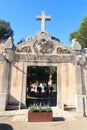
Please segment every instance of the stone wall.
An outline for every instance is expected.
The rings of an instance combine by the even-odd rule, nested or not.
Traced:
[[[75,66],[73,64],[69,63],[59,63],[58,66],[58,79],[60,76],[60,84],[58,83],[60,86],[56,86],[60,88],[58,88],[57,87],[57,96],[61,95],[60,96],[59,98],[56,99],[61,101],[57,101],[60,102],[63,104],[75,106],[75,102],[76,88],[76,79]],[[10,94],[9,101],[10,104],[17,104],[23,99],[21,98],[26,98],[26,96],[22,97],[23,96],[22,89],[24,89],[24,91],[26,91],[26,83],[25,84],[24,81],[23,77],[24,71],[23,66],[23,62],[20,62],[16,63],[16,64],[12,66],[11,82]],[[26,78],[25,77],[25,82],[26,82]],[[27,92],[23,92],[25,93]],[[59,89],[59,92],[58,90]]]
[[[76,74],[80,76],[77,76],[77,111],[82,112],[84,111],[84,107],[85,107],[85,111],[87,114],[87,68],[84,64],[84,66],[80,66],[76,69],[78,70],[79,68],[79,73]]]
[[[87,67],[86,69],[87,66],[86,66],[83,71],[84,73],[83,82],[84,80],[85,93],[86,91],[85,95],[87,96]]]
[[[19,103],[21,100],[21,94],[22,88],[22,84],[23,78],[22,80],[23,72],[23,63],[21,62],[19,62],[12,65],[12,67],[11,81],[10,94],[9,100],[9,104],[19,104]]]
[[[3,63],[4,62],[0,61],[0,92],[1,94],[2,87],[2,83],[3,71]]]
[[[70,105],[75,106],[75,102],[76,88],[76,81],[75,66],[73,64],[69,63],[61,63],[60,68],[60,76],[61,84],[60,82],[61,88],[61,96],[60,94],[61,98],[61,102],[66,105]]]

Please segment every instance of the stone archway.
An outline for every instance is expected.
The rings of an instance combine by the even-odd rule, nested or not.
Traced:
[[[24,74],[24,78],[23,78],[23,88],[22,88],[22,104],[24,104],[24,106],[26,106],[27,67],[29,67],[29,66],[37,66],[40,67],[40,66],[43,66],[44,67],[44,66],[48,66],[49,67],[49,66],[54,66],[57,67],[57,64],[53,64],[53,63],[33,63],[33,62],[32,63],[29,63],[29,62],[25,63],[25,65],[24,65],[24,72],[26,73]],[[57,99],[56,100],[58,100],[58,97],[56,95]],[[57,82],[58,82],[58,78],[57,78]],[[58,87],[56,88],[58,90]],[[58,95],[58,92],[57,92],[57,95]],[[57,105],[58,103],[55,104]],[[57,76],[58,77],[58,76]],[[57,83],[58,84],[58,83]],[[58,86],[58,85],[57,86]]]
[[[5,44],[1,44],[0,47],[0,69],[1,67],[0,76],[0,82],[2,83],[0,87],[0,103],[1,107],[0,110],[5,110],[8,104],[9,105],[18,105],[23,108],[26,107],[26,87],[27,71],[27,67],[30,66],[56,66],[57,68],[57,107],[60,108],[65,105],[69,105],[74,106],[82,110],[83,104],[82,100],[84,96],[87,97],[86,91],[87,87],[87,83],[86,78],[83,79],[84,75],[87,75],[87,71],[84,67],[84,65],[87,61],[86,56],[87,58],[87,51],[84,47],[82,51],[80,44],[76,40],[75,38],[72,42],[72,47],[69,47],[60,42],[61,41],[57,38],[52,36],[47,32],[45,30],[45,24],[46,20],[50,19],[50,17],[46,15],[44,11],[43,10],[42,15],[43,16],[39,16],[38,15],[37,20],[42,20],[42,22],[41,31],[35,34],[34,36],[26,38],[26,40],[22,42],[22,43],[15,46],[14,46],[12,38],[8,38],[8,39]],[[86,95],[83,95],[83,89],[84,90],[84,94]],[[3,106],[2,104],[3,101]]]
[[[47,32],[39,32],[41,33],[37,33],[35,36],[27,38],[25,42],[18,45],[17,46],[15,52],[15,58],[14,63],[12,63],[11,73],[12,72],[11,76],[10,93],[8,102],[11,104],[13,103],[18,105],[19,104],[22,108],[26,107],[26,87],[27,71],[27,67],[30,66],[56,66],[57,68],[57,107],[61,107],[62,109],[63,104],[74,105],[75,105],[75,100],[76,82],[76,68],[74,62],[76,58],[75,55],[75,53],[72,53],[71,48],[63,45],[59,40],[55,38],[50,36]],[[73,80],[73,85],[70,78],[72,70]],[[69,96],[72,95],[72,104],[69,97]],[[72,94],[72,89],[74,90]]]
[[[27,77],[27,67],[30,66],[56,66],[57,68],[57,102],[56,107],[61,108],[62,108],[64,104],[70,105],[74,106],[75,104],[75,97],[76,99],[75,95],[76,87],[75,82],[76,84],[76,79],[75,66],[71,63],[45,63],[37,62],[39,63],[31,62],[25,62],[24,65],[23,82],[22,90],[21,93],[22,91],[21,100],[22,104],[26,107],[26,89],[27,83],[26,85],[27,81],[26,83]],[[70,77],[72,74],[73,78],[73,79]]]
[[[6,58],[9,58],[7,61],[9,65],[10,64],[11,64],[10,71],[11,71],[10,84],[6,87],[10,89],[8,97],[8,104],[14,104],[19,105],[23,108],[26,107],[26,87],[27,71],[27,67],[30,66],[56,66],[57,68],[57,107],[61,107],[61,109],[64,104],[67,105],[71,105],[75,106],[76,104],[75,100],[76,100],[77,83],[76,78],[77,80],[76,73],[76,68],[80,65],[76,65],[76,62],[77,56],[75,51],[72,51],[70,47],[64,46],[61,44],[59,40],[52,37],[47,33],[43,32],[45,33],[40,32],[42,33],[39,33],[33,37],[28,38],[24,43],[20,44],[17,46],[15,51],[11,49],[10,50],[14,51],[14,58],[13,62],[9,60],[11,59],[10,58],[13,53],[10,52],[12,51],[8,51],[8,55],[10,55]],[[9,82],[9,75],[8,73],[6,81]],[[71,74],[74,77],[72,78],[71,79]],[[81,83],[81,79],[79,79],[80,81]],[[7,50],[9,50],[8,48]],[[30,44],[31,43],[33,44]]]

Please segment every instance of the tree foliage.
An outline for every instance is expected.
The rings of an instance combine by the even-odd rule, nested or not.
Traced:
[[[28,67],[27,74],[28,79],[27,77],[27,79],[31,82],[33,83],[37,81],[40,83],[46,82],[46,84],[49,80],[49,76],[52,75],[52,80],[55,81],[56,79],[56,67],[48,67],[44,66],[46,67],[39,66],[41,67],[34,66],[30,66],[32,67]]]
[[[0,41],[8,39],[9,37],[13,37],[13,30],[11,28],[10,23],[4,20],[0,19]]]
[[[75,31],[71,33],[70,34],[69,40],[71,41],[74,37],[75,39],[76,37],[77,41],[79,41],[79,43],[80,43],[82,47],[87,47],[87,16],[85,16],[77,31]]]

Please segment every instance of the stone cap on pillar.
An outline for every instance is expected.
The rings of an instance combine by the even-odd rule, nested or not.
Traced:
[[[77,40],[76,39],[72,39],[72,47],[71,45],[72,49],[72,50],[77,51],[81,51],[81,46]]]
[[[11,37],[9,37],[6,42],[4,46],[5,49],[12,49],[14,46],[13,42],[13,38]]]

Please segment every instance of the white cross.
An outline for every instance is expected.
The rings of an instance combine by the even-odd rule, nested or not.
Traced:
[[[41,20],[41,32],[45,32],[45,24],[48,19],[50,21],[51,20],[50,16],[46,16],[46,15],[45,11],[42,11],[42,15],[41,16],[37,16],[36,19],[37,20]]]

